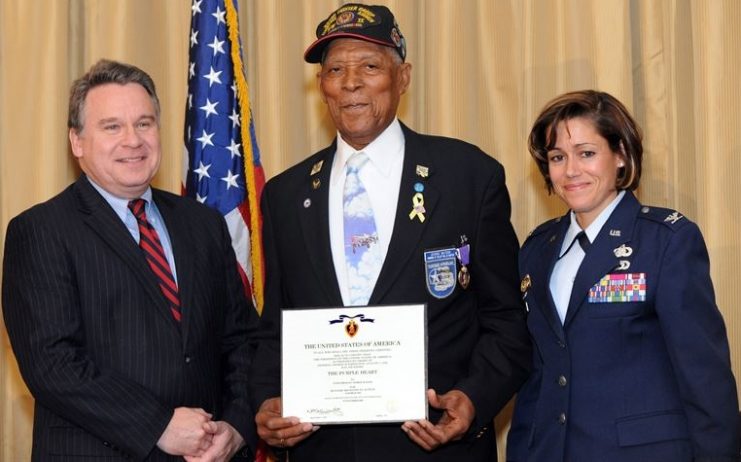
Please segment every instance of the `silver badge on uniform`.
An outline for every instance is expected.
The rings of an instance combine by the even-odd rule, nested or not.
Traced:
[[[617,248],[616,247],[613,251],[614,253],[617,258],[623,258],[631,256],[633,252],[632,248],[623,244]]]

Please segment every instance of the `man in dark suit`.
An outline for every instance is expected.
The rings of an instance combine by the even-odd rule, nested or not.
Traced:
[[[270,181],[263,192],[264,238],[266,261],[266,297],[260,333],[261,341],[251,374],[259,435],[280,452],[289,452],[290,461],[488,461],[497,456],[491,421],[526,378],[530,363],[530,346],[518,287],[517,266],[518,241],[510,223],[510,202],[501,165],[476,147],[454,139],[420,135],[400,123],[395,116],[400,99],[410,83],[411,65],[405,62],[405,41],[390,11],[385,7],[350,4],[342,6],[317,27],[317,40],[306,50],[305,61],[322,64],[317,77],[320,91],[339,134],[334,143]],[[389,424],[337,425],[320,427],[281,414],[280,361],[280,309],[426,303],[428,324],[428,380],[429,420]],[[361,233],[348,233],[360,215],[371,216],[376,223]],[[353,266],[358,252],[370,255],[365,266]],[[363,202],[366,213],[353,215],[348,205]],[[434,254],[453,258],[429,264]],[[359,167],[353,163],[356,157],[364,158]]]
[[[149,187],[160,163],[159,104],[152,79],[134,66],[102,60],[72,85],[69,108],[69,134],[72,150],[84,174],[61,194],[18,215],[8,226],[4,257],[2,299],[4,318],[21,373],[35,399],[33,460],[75,460],[86,458],[113,460],[179,460],[199,457],[203,460],[226,460],[241,449],[254,448],[254,421],[246,391],[252,332],[257,316],[243,293],[226,224],[218,213],[194,201]]]

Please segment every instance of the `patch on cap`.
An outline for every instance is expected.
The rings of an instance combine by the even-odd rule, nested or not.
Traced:
[[[345,5],[336,11],[326,20],[320,26],[321,32],[316,35],[320,38],[332,33],[335,33],[341,30],[362,28],[372,26],[377,26],[380,22],[375,13],[366,7],[358,5]]]
[[[322,54],[327,45],[336,38],[354,38],[367,41],[396,49],[403,61],[406,55],[406,42],[390,10],[386,6],[353,4],[345,4],[335,11],[326,19],[319,24],[316,30],[317,40],[308,47],[303,58],[310,63],[319,63],[322,58]]]

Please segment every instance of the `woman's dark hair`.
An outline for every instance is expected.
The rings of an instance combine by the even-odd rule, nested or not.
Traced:
[[[616,185],[618,190],[633,190],[637,188],[640,180],[643,150],[640,128],[623,104],[610,94],[593,90],[583,90],[566,93],[557,97],[548,103],[537,118],[528,138],[528,148],[545,180],[549,193],[553,193],[553,185],[548,172],[548,152],[553,149],[557,141],[557,128],[560,123],[576,118],[583,118],[591,121],[598,134],[606,139],[611,150],[624,156],[625,166],[619,169]]]

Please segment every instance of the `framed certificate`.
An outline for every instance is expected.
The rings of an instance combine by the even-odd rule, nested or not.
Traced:
[[[427,357],[426,304],[413,305],[374,306],[288,310],[282,310],[282,402],[283,416],[295,416],[306,422],[325,425],[331,424],[395,422],[427,419]]]

